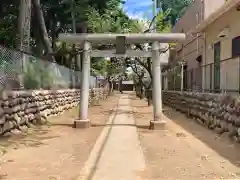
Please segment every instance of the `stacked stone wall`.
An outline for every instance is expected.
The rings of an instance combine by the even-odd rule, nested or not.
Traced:
[[[173,108],[182,112],[204,124],[211,129],[216,129],[218,133],[228,132],[230,137],[234,137],[239,139],[240,135],[240,97],[236,97],[227,95],[219,94],[202,93],[192,92],[181,92],[163,91],[163,103]]]
[[[1,135],[14,129],[21,129],[22,126],[27,126],[31,124],[42,123],[40,122],[46,121],[47,117],[60,114],[67,110],[72,108],[78,106],[80,99],[80,90],[72,89],[67,89],[63,90],[46,90],[24,91],[10,91],[1,93],[0,102],[0,135]],[[106,89],[100,88],[89,90],[89,105],[99,104],[99,101],[106,98],[108,93]]]

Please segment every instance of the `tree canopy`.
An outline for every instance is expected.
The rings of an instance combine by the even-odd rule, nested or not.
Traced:
[[[54,58],[57,63],[71,68],[71,63],[75,63],[75,67],[77,67],[75,60],[71,60],[76,56],[74,46],[69,47],[64,43],[57,40],[59,33],[66,32],[72,32],[72,18],[71,13],[75,8],[75,18],[78,32],[84,31],[84,27],[89,32],[95,33],[102,32],[113,32],[118,33],[135,32],[140,32],[142,29],[141,25],[138,21],[130,19],[120,6],[124,1],[118,0],[74,0],[74,4],[71,4],[72,0],[0,0],[0,44],[9,47],[14,48],[18,47],[17,45],[18,41],[19,25],[20,16],[23,11],[20,7],[20,2],[23,1],[27,3],[32,3],[31,14],[28,18],[31,19],[30,40],[30,46],[29,51],[39,56],[45,55],[49,53],[55,53]],[[183,14],[186,8],[191,2],[191,0],[160,0],[162,3],[162,10],[156,18],[156,27],[158,32],[168,32],[172,26],[176,23],[177,19]],[[116,69],[116,65],[110,65],[108,60],[106,63],[102,58],[92,58],[92,66],[95,71],[93,72],[100,72],[101,74],[108,69]],[[73,55],[66,55],[66,52],[71,52]]]
[[[129,24],[133,23],[123,11],[120,7],[122,0],[75,0],[74,6],[75,10],[75,17],[77,25],[81,24],[83,22],[87,22],[89,32],[117,32],[128,31],[130,28]],[[32,0],[33,8],[35,8],[34,4],[39,3],[41,10],[43,14],[44,21],[48,35],[52,41],[57,37],[59,33],[72,31],[71,22],[72,24],[71,10],[71,0]],[[0,43],[8,46],[15,47],[16,43],[14,39],[16,39],[18,20],[20,0],[1,0],[0,5]],[[38,19],[38,15],[36,9],[33,9],[31,17],[32,21],[31,26],[31,32],[32,48],[36,42],[37,43],[41,42],[38,37],[34,34],[34,30],[39,27],[39,22],[34,21]]]
[[[167,17],[170,21],[172,26],[174,26],[179,18],[184,14],[187,8],[192,2],[194,0],[160,0],[161,4],[162,11],[165,13],[168,12],[168,16],[167,14],[166,19]]]

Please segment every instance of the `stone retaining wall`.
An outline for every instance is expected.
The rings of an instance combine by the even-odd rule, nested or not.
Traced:
[[[219,94],[202,93],[192,92],[181,92],[163,91],[163,103],[173,108],[182,112],[204,124],[211,129],[216,129],[220,133],[228,132],[230,137],[235,137],[235,139],[239,139],[240,135],[240,97],[236,97]]]
[[[57,115],[67,110],[77,106],[79,102],[80,98],[80,90],[68,89],[64,90],[46,90],[24,91],[17,91],[3,92],[1,93],[0,102],[1,105],[0,110],[0,135],[1,135],[14,129],[21,129],[21,126],[27,126],[32,123],[39,123],[43,121],[48,117],[52,115]],[[89,90],[89,104],[97,104],[99,100],[106,98],[108,93],[105,89],[100,88],[98,89]]]

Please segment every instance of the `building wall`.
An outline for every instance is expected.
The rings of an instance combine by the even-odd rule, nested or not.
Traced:
[[[201,54],[203,57],[204,44],[205,42],[203,37],[196,34],[194,35],[187,33],[196,27],[200,23],[208,17],[225,3],[225,0],[195,0],[190,7],[189,7],[184,15],[177,23],[172,29],[172,32],[177,33],[181,32],[186,34],[186,40],[182,43],[177,44],[176,48],[177,54],[170,60],[175,62],[180,60],[185,60],[187,67],[187,72],[184,73],[186,83],[185,87],[188,89],[198,89],[202,88],[202,69],[201,71],[202,62],[198,62],[197,59]],[[177,63],[170,63],[175,64]]]
[[[240,35],[240,27],[239,23],[240,13],[234,8],[219,18],[214,23],[210,25],[205,29],[206,43],[205,49],[206,53],[206,57],[204,57],[203,64],[206,68],[204,70],[204,77],[203,81],[205,88],[210,89],[210,84],[214,82],[213,76],[214,70],[212,63],[214,63],[214,47],[213,49],[215,43],[220,41],[221,45],[221,50],[220,57],[221,61],[220,70],[221,73],[220,78],[220,85],[221,89],[239,89],[239,58],[232,58],[232,39]],[[218,37],[219,33],[225,28],[229,28],[228,36],[221,38]]]
[[[208,17],[220,7],[227,1],[225,0],[204,0],[204,19],[206,19]]]
[[[221,7],[225,0],[195,0],[191,6],[189,7],[184,15],[177,23],[173,28],[171,32],[178,33],[180,32],[187,33],[194,28],[203,20],[207,18],[211,13],[215,11],[220,7]],[[183,59],[187,62],[188,66],[188,70],[189,69],[197,68],[199,65],[197,61],[196,60],[197,57],[202,54],[202,49],[204,42],[202,38],[197,38],[190,34],[187,34],[186,40],[181,44],[181,43],[178,44],[176,49],[177,51],[181,51],[183,45],[184,45],[184,49],[182,53],[178,53],[182,55],[181,56],[181,57],[177,56],[176,58],[179,59]]]
[[[192,5],[188,8],[186,12],[181,19],[179,19],[175,26],[172,28],[172,32],[175,33],[186,33],[189,31],[198,24],[197,18],[197,14],[199,14],[199,23],[201,20],[202,15],[201,11],[202,7],[201,8],[202,4],[201,0],[195,0]],[[179,43],[177,46],[176,50],[179,51],[182,47],[183,44],[187,44],[192,41],[191,46],[194,46],[195,49],[196,47],[196,41],[195,41],[193,36],[187,35],[186,39],[183,43]],[[190,50],[186,49],[186,54],[190,51],[193,51],[189,49]],[[178,57],[178,58],[183,59],[183,55],[184,56],[182,53],[182,57]]]

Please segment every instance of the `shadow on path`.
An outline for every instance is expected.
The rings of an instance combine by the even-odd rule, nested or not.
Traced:
[[[101,147],[100,148],[99,152],[96,159],[94,163],[94,166],[92,167],[88,176],[86,179],[87,180],[92,180],[95,173],[97,169],[97,167],[99,163],[101,157],[103,153],[105,147],[107,143],[112,130],[112,126],[110,126],[110,127],[109,131],[108,131],[106,136],[103,142]],[[116,112],[118,111],[110,110],[111,111],[115,114],[114,115],[110,125],[113,125],[113,124],[115,120],[117,115]],[[117,110],[119,106],[119,103],[116,108]],[[93,126],[94,127],[92,123],[91,126]]]
[[[228,160],[233,164],[239,167],[240,167],[240,144],[238,144],[232,140],[225,134],[221,136],[217,135],[215,131],[208,129],[205,126],[198,123],[193,119],[187,117],[182,113],[178,112],[171,108],[165,106],[165,110],[164,114],[175,123],[180,126],[185,130],[193,135],[193,136],[201,141],[216,152],[221,156]]]
[[[93,124],[90,126],[94,127],[98,127],[101,126],[99,127],[104,126],[104,127],[107,126],[113,127],[116,126],[129,126],[127,127],[131,126],[129,127],[134,127],[142,129],[149,129],[149,126],[145,125],[141,125],[129,124]]]
[[[105,156],[102,156],[105,154],[105,150],[108,151],[109,151],[109,147],[107,144],[111,142],[112,144],[112,138],[110,142],[111,133],[112,134],[117,132],[114,131],[113,133],[113,130],[116,130],[112,127],[135,127],[139,128],[148,129],[148,127],[146,126],[139,126],[135,125],[135,122],[131,123],[117,123],[118,120],[122,118],[124,118],[118,115],[124,114],[128,116],[128,114],[132,114],[135,112],[132,110],[124,110],[124,107],[128,106],[129,108],[130,104],[120,103],[120,100],[115,110],[112,111],[112,119],[106,123],[93,123],[92,122],[91,127],[104,127],[108,129],[103,129],[107,131],[102,140],[99,140],[103,142],[101,143],[100,143],[98,148],[95,149],[99,149],[96,153],[96,158],[94,158],[94,162],[92,164],[91,168],[89,169],[90,171],[84,179],[87,180],[91,180],[97,178],[94,176],[98,174],[97,170],[100,168],[101,160],[102,157],[105,158]],[[121,95],[121,98],[119,99],[130,99],[123,95]],[[120,138],[115,137],[117,138],[116,141]],[[107,176],[111,177],[111,175],[107,175]],[[114,165],[118,166],[117,164]],[[128,93],[127,93],[128,95],[130,94]],[[127,118],[127,117],[123,117],[125,118]],[[98,144],[97,142],[96,145]]]

